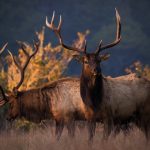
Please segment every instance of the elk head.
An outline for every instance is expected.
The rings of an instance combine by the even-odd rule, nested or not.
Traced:
[[[46,24],[50,29],[54,31],[59,40],[60,44],[65,48],[69,50],[75,51],[79,53],[79,55],[75,55],[74,57],[80,61],[83,65],[83,73],[84,71],[94,76],[96,75],[100,75],[98,74],[101,73],[99,64],[100,62],[109,58],[109,54],[99,55],[101,51],[103,51],[105,49],[110,48],[116,45],[120,42],[121,38],[120,34],[121,32],[121,28],[120,17],[118,12],[116,8],[116,12],[117,28],[116,37],[115,41],[107,45],[102,46],[102,39],[100,42],[98,47],[94,53],[87,53],[86,50],[86,41],[85,39],[85,44],[84,48],[80,49],[75,47],[65,45],[62,38],[60,31],[61,31],[62,19],[60,15],[60,19],[58,27],[55,27],[54,22],[55,12],[53,12],[53,17],[52,15],[51,23],[49,23],[47,17],[46,18]]]
[[[9,105],[9,107],[7,116],[7,120],[13,120],[20,115],[20,106],[19,104],[21,99],[19,99],[20,93],[18,90],[19,88],[22,84],[24,80],[25,72],[26,69],[31,59],[37,52],[39,48],[39,43],[34,43],[34,52],[30,55],[26,50],[26,45],[24,43],[20,42],[17,43],[21,46],[21,49],[26,57],[26,61],[24,62],[23,66],[17,61],[10,51],[8,51],[12,59],[12,60],[20,72],[20,79],[18,83],[9,94],[5,94],[5,93],[2,87],[0,85],[0,89],[2,96],[2,98],[0,100],[0,107],[6,104],[7,102]]]
[[[109,54],[100,55],[100,51],[101,52],[105,49],[110,48],[116,45],[120,42],[121,38],[120,34],[121,32],[121,28],[120,17],[118,12],[116,8],[116,17],[117,27],[116,38],[112,43],[105,45],[102,44],[102,39],[100,42],[98,47],[95,52],[91,53],[87,53],[86,48],[86,39],[84,48],[79,49],[79,48],[74,47],[65,45],[62,38],[60,31],[61,31],[62,19],[60,15],[60,19],[58,27],[55,27],[54,22],[55,13],[54,12],[50,24],[48,21],[46,16],[46,25],[52,30],[53,30],[56,35],[57,36],[62,47],[66,48],[66,49],[78,52],[78,55],[73,56],[82,63],[82,72],[80,80],[80,88],[81,96],[84,102],[87,103],[92,103],[90,99],[94,100],[97,95],[97,93],[101,93],[99,91],[102,86],[102,77],[100,65],[100,62],[109,58]],[[93,105],[97,105],[96,103]],[[92,105],[94,104],[90,104],[88,105]],[[96,94],[93,94],[94,93]],[[87,100],[84,100],[85,99]]]

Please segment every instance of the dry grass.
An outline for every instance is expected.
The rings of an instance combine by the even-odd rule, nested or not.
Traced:
[[[150,142],[147,142],[143,134],[137,129],[135,129],[125,136],[125,135],[121,133],[115,137],[111,135],[107,141],[103,139],[103,132],[101,128],[97,128],[96,134],[93,140],[93,143],[89,143],[88,140],[88,134],[86,128],[83,128],[82,131],[78,129],[76,129],[76,133],[75,137],[69,137],[65,128],[64,130],[61,138],[58,142],[54,134],[54,128],[50,127],[46,128],[48,129],[40,129],[35,131],[35,130],[28,133],[22,133],[14,131],[5,132],[1,133],[0,138],[0,149],[3,150],[55,150],[105,150],[149,150],[150,148]]]

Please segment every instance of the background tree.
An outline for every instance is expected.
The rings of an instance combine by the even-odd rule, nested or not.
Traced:
[[[38,41],[40,44],[39,50],[35,57],[31,59],[31,61],[25,73],[25,79],[22,85],[19,90],[26,90],[40,86],[44,85],[44,84],[60,78],[61,77],[65,76],[64,71],[66,70],[69,63],[72,59],[72,55],[76,52],[72,52],[62,48],[60,45],[53,47],[52,48],[51,43],[44,45],[45,33],[45,28],[43,27],[41,31],[36,33]],[[9,91],[11,91],[13,87],[17,84],[20,77],[20,73],[19,71],[13,62],[10,56],[11,55],[7,55],[5,59],[6,60],[8,64],[7,69],[4,69],[4,67],[1,67],[0,78],[0,83],[3,87]],[[78,38],[77,39],[73,41],[73,45],[77,47],[82,47],[86,36],[89,34],[89,31],[84,32],[86,33],[82,33],[78,32],[77,34]],[[19,48],[17,56],[15,58],[22,64],[23,64],[26,58],[24,57],[24,53]],[[33,49],[33,47],[29,44],[25,42],[23,42],[25,46],[25,49],[30,53],[32,53]],[[19,40],[18,43],[20,42]]]

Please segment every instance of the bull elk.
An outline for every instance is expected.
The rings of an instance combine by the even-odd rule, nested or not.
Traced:
[[[18,62],[15,58],[10,51],[8,51],[15,65],[16,65],[20,72],[21,76],[19,82],[13,89],[11,93],[12,94],[7,95],[7,93],[6,95],[2,87],[0,85],[0,90],[2,95],[2,99],[0,101],[0,106],[2,106],[7,103],[10,103],[10,107],[9,114],[7,119],[10,120],[11,120],[17,116],[20,109],[19,110],[18,104],[19,100],[17,99],[22,99],[21,92],[18,91],[19,87],[20,87],[24,80],[24,74],[27,67],[29,63],[31,58],[37,53],[38,49],[38,45],[36,42],[34,46],[35,46],[35,50],[30,56],[28,53],[25,49],[25,45],[24,45],[20,43],[21,45],[21,47],[26,57],[26,60],[23,66],[23,68]]]
[[[70,134],[72,135],[74,134],[74,130],[75,120],[80,120],[85,121],[87,117],[91,113],[86,110],[80,96],[79,85],[80,87],[79,82],[80,83],[78,78],[64,78],[50,83],[42,87],[37,88],[24,91],[20,91],[18,90],[22,84],[24,80],[24,77],[25,71],[32,57],[34,57],[38,51],[39,46],[38,42],[34,44],[34,51],[30,56],[29,54],[26,50],[26,45],[23,43],[19,43],[21,47],[21,49],[24,53],[26,57],[26,61],[25,62],[22,66],[12,54],[9,50],[9,53],[14,63],[17,67],[19,70],[21,75],[18,84],[13,88],[12,92],[6,94],[1,86],[0,87],[1,94],[2,96],[0,100],[0,107],[1,107],[8,103],[9,106],[7,115],[6,116],[7,120],[12,121],[17,118],[19,118],[23,117],[31,121],[38,123],[46,119],[51,119],[56,121],[56,134],[60,137],[63,128],[66,123],[66,125]]]
[[[75,51],[79,53],[76,57],[82,64],[82,71],[80,79],[80,92],[83,102],[87,108],[91,108],[93,112],[92,118],[88,118],[93,122],[95,128],[95,120],[99,119],[98,120],[104,123],[104,127],[106,136],[110,135],[111,131],[118,131],[121,129],[127,130],[131,125],[136,125],[144,132],[146,136],[150,135],[150,81],[143,78],[139,78],[134,74],[127,75],[114,78],[108,77],[103,76],[101,71],[100,62],[109,58],[109,54],[100,55],[100,52],[105,49],[110,48],[116,45],[120,42],[121,38],[121,27],[120,16],[116,8],[116,12],[117,28],[116,37],[115,41],[107,45],[102,45],[102,39],[100,42],[98,47],[94,53],[87,53],[86,48],[86,40],[85,43],[85,47],[80,49],[75,47],[65,45],[62,38],[60,31],[61,31],[62,19],[60,15],[60,21],[58,27],[55,27],[54,20],[55,14],[53,13],[51,23],[49,23],[46,17],[46,23],[47,27],[54,31],[59,40],[60,44],[65,48],[69,50]]]

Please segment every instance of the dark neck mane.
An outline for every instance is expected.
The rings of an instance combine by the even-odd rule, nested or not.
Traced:
[[[88,75],[90,76],[85,75],[82,71],[82,74],[80,80],[80,92],[83,102],[87,105],[85,106],[91,107],[94,111],[98,111],[97,110],[100,106],[101,100],[102,102],[103,92],[103,78],[101,74],[96,76],[92,76]]]

